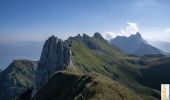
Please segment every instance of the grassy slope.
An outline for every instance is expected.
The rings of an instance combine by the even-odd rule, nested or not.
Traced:
[[[97,99],[101,98],[106,99],[126,99],[135,100],[139,99],[150,100],[155,100],[155,97],[159,98],[160,96],[159,92],[146,87],[142,85],[137,82],[136,77],[141,78],[145,73],[141,73],[141,69],[148,68],[148,65],[153,65],[153,63],[159,60],[159,57],[150,57],[152,58],[144,57],[140,58],[138,57],[125,55],[115,47],[109,44],[107,41],[92,37],[90,37],[89,40],[92,43],[89,48],[85,42],[81,41],[76,38],[71,38],[68,40],[71,44],[71,48],[73,55],[74,63],[76,70],[68,70],[54,74],[44,86],[41,90],[35,97],[39,100],[51,99],[49,100],[60,99]],[[91,74],[91,72],[100,73],[98,74]],[[97,86],[92,84],[97,81]],[[96,46],[92,50],[91,46]]]
[[[71,41],[71,47],[73,55],[74,62],[76,70],[68,70],[54,74],[42,89],[37,96],[41,100],[50,98],[50,100],[56,99],[67,99],[65,98],[74,99],[92,99],[97,100],[100,98],[109,100],[110,99],[123,99],[136,100],[140,99],[153,100],[160,96],[158,91],[153,90],[142,85],[137,82],[136,78],[142,80],[138,80],[143,84],[155,88],[152,84],[150,84],[153,77],[155,74],[158,79],[152,81],[156,82],[156,89],[162,81],[157,81],[163,77],[166,78],[162,80],[167,80],[168,76],[170,72],[168,67],[170,63],[169,64],[170,59],[166,58],[158,57],[141,57],[141,58],[133,56],[128,56],[124,54],[115,47],[110,45],[107,41],[91,37],[89,39],[97,49],[93,49],[88,47],[83,41],[80,41],[75,38],[71,38],[67,41]],[[19,61],[15,61],[5,70],[0,74],[0,100],[2,99],[8,100],[9,98],[13,98],[33,85],[33,75],[34,69],[31,61],[23,60]],[[164,73],[162,77],[158,74],[156,74],[160,72]],[[96,73],[90,73],[94,71]]]
[[[137,57],[130,57],[126,55],[119,51],[116,47],[112,46],[107,42],[103,40],[102,41],[93,37],[91,37],[90,40],[91,41],[101,49],[98,51],[94,50],[96,49],[91,49],[86,46],[83,42],[81,42],[75,38],[71,38],[70,41],[72,41],[71,43],[71,47],[73,54],[74,62],[78,69],[79,69],[84,72],[82,73],[95,72],[108,76],[115,80],[119,82],[130,89],[131,89],[137,93],[142,97],[147,97],[144,99],[149,99],[153,97],[151,96],[155,96],[158,97],[159,95],[160,94],[148,88],[143,86],[136,81],[135,77],[140,75],[140,71],[139,70],[141,67],[139,63],[134,64],[134,63],[129,62],[129,60],[134,61],[140,59]],[[95,53],[98,52],[100,53]]]
[[[33,62],[26,60],[16,60],[12,62],[4,71],[0,73],[0,100],[11,100],[13,97],[13,99],[19,95],[27,89],[33,86],[33,81],[34,73],[33,75],[34,70],[33,65],[34,67]]]
[[[93,37],[88,38],[90,42],[90,46],[86,45],[88,44],[74,37],[69,39],[68,40],[71,44],[71,48],[73,56],[74,65],[77,70],[73,72],[71,70],[71,73],[65,72],[58,73],[51,77],[49,81],[45,84],[41,91],[37,94],[36,98],[39,100],[40,99],[60,99],[100,99],[98,98],[109,99],[114,98],[119,100],[124,98],[134,100],[138,98],[146,100],[154,100],[159,99],[160,95],[161,94],[157,91],[146,87],[137,82],[136,77],[140,78],[143,74],[140,69],[147,68],[147,66],[153,62],[157,61],[160,58],[154,57],[149,58],[145,57],[141,58],[133,56],[129,56],[124,54],[115,47],[110,45],[107,41],[98,39]],[[88,84],[90,84],[94,82],[92,81],[84,81],[85,79],[82,79],[82,77],[86,78],[89,77],[93,77],[93,80],[96,80],[101,82],[100,86],[94,87],[90,87],[87,89]],[[113,83],[111,82],[116,83],[108,86],[114,87],[118,86],[118,88],[111,88],[107,86],[108,84]],[[101,73],[99,74],[88,74],[92,72]],[[119,88],[119,85],[124,88],[123,89]],[[98,88],[99,87],[99,90],[93,90],[97,88]],[[110,78],[108,78],[104,77],[106,76]],[[95,91],[96,92],[91,92],[91,91]],[[53,86],[53,88],[49,87]],[[112,95],[109,94],[112,93]],[[78,73],[80,74],[75,74]]]
[[[134,93],[125,87],[116,82],[109,78],[99,74],[95,73],[91,73],[84,75],[85,74],[75,73],[78,71],[71,72],[65,71],[63,72],[58,72],[52,76],[49,80],[43,87],[40,91],[33,99],[34,100],[77,100],[140,100],[140,98]],[[52,88],[48,88],[51,87],[52,85]]]

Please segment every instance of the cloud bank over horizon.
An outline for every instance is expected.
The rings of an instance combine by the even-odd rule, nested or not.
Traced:
[[[170,42],[170,28],[151,28],[150,30],[146,30],[139,27],[138,23],[134,22],[127,22],[125,27],[120,29],[118,30],[120,31],[104,32],[103,35],[104,37],[109,40],[109,39],[114,38],[117,36],[127,36],[127,37],[133,34],[136,34],[136,32],[139,32],[144,38],[145,39],[149,41],[166,42]]]

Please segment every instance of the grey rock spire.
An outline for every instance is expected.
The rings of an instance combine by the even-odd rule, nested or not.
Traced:
[[[50,36],[48,40],[46,40],[46,41],[43,47],[43,48],[40,60],[38,66],[36,70],[35,76],[35,80],[34,93],[40,89],[41,87],[49,78],[54,72],[66,69],[68,67],[72,67],[71,52],[71,51],[68,44],[60,39],[56,38],[58,37],[53,36],[51,38]]]

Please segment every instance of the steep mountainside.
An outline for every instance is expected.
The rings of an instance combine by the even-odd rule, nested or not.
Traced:
[[[37,100],[71,100],[75,99],[82,100],[80,99],[96,100],[100,99],[113,100],[111,99],[120,100],[155,100],[160,99],[160,93],[159,89],[161,82],[169,82],[169,77],[170,70],[168,67],[170,64],[170,58],[163,55],[147,55],[139,57],[122,53],[116,46],[112,45],[105,40],[99,33],[95,33],[93,37],[83,34],[83,36],[79,35],[75,36],[63,41],[53,36],[48,39],[44,45],[38,66],[35,73],[34,86],[35,86],[33,92],[32,89],[28,89],[29,86],[26,87],[27,91],[23,91],[20,96],[20,100],[30,100],[28,99]],[[19,76],[24,76],[20,81],[28,78],[33,76],[25,76],[25,72]],[[37,85],[37,80],[41,81],[40,87],[37,89],[35,89]],[[24,71],[25,67],[20,67],[20,72]],[[31,78],[30,82],[32,82],[30,86],[33,84],[33,79]],[[24,63],[24,66],[29,65],[29,63]],[[154,75],[158,78],[152,79]],[[18,71],[14,73],[18,75]],[[23,66],[23,63],[18,65]],[[12,93],[17,93],[16,91]],[[31,74],[34,76],[34,73]],[[159,71],[161,74],[160,76]],[[153,80],[153,82],[150,81]]]
[[[133,92],[127,88],[118,83],[119,82],[113,81],[113,80],[101,75],[96,73],[86,74],[86,75],[78,73],[65,71],[63,72],[58,72],[54,74],[44,86],[40,90],[33,98],[33,100],[76,100],[102,100],[140,100],[140,98]],[[54,87],[52,88],[48,88],[52,86]]]
[[[130,98],[132,97],[127,94],[131,93],[135,96],[133,98],[137,98],[146,99],[146,100],[159,98],[160,96],[159,92],[146,87],[137,82],[135,78],[140,76],[140,67],[143,67],[139,64],[134,64],[129,60],[133,60],[140,59],[137,57],[130,57],[127,55],[122,53],[117,47],[113,46],[106,41],[99,33],[95,33],[93,37],[91,37],[85,34],[82,35],[84,36],[78,35],[74,37],[71,37],[65,41],[63,42],[69,45],[69,49],[71,50],[71,57],[70,57],[73,63],[73,67],[71,67],[77,71],[72,72],[75,73],[81,73],[86,76],[89,76],[90,73],[96,73],[101,74],[112,79],[111,83],[117,82],[120,86],[126,88],[126,93],[121,93],[119,94],[123,97],[121,98],[128,97]],[[35,94],[33,99],[40,100],[43,98],[49,99],[51,97],[52,100],[55,99],[61,99],[67,97],[66,95],[70,96],[70,98],[79,98],[79,94],[84,94],[82,90],[86,89],[86,85],[89,83],[85,83],[85,86],[81,86],[84,84],[80,84],[81,89],[78,93],[78,94],[74,94],[74,91],[76,92],[76,90],[72,89],[73,94],[69,94],[72,93],[72,92],[66,92],[65,87],[72,88],[73,85],[71,80],[76,80],[80,78],[75,78],[71,76],[79,77],[82,75],[64,74],[66,73],[60,74],[56,74],[52,73],[53,76],[49,76],[47,81],[42,84],[42,86],[39,91]],[[95,95],[102,94],[102,92],[103,91],[108,92],[104,89],[103,88],[102,91],[98,91],[96,91],[100,93],[94,94],[86,94],[89,96],[82,96],[82,98],[88,98],[93,99],[89,97],[92,96],[90,97],[95,97]],[[56,52],[62,48],[57,47],[54,45],[55,47],[50,48],[46,51],[54,50]],[[111,89],[107,91],[111,91],[117,95],[117,94],[120,89]],[[55,58],[54,62],[57,61],[57,58],[61,59],[62,57],[50,55]],[[103,81],[105,85],[104,88],[108,86],[106,81]],[[104,94],[103,98],[107,98],[107,96],[105,96],[109,94]],[[99,75],[100,76],[94,77],[94,81],[96,77],[100,77],[102,79],[104,79]],[[68,82],[64,79],[66,75]],[[54,77],[60,77],[63,79],[58,79]],[[56,92],[59,93],[61,92],[61,95],[57,95]],[[46,63],[50,62],[51,61],[47,59]],[[47,66],[41,66],[46,68],[49,70]],[[45,75],[41,77],[46,77],[46,74],[42,74]],[[88,89],[93,89],[93,86]],[[111,87],[113,86],[114,88],[114,84],[112,84]],[[79,91],[79,87],[74,87],[77,88]],[[58,43],[54,41],[50,41],[56,43]],[[56,48],[56,50],[55,50],[51,48]],[[116,97],[120,98],[118,96],[114,96]],[[67,67],[64,69],[67,70]],[[108,97],[108,98],[112,98],[113,97]],[[39,70],[38,68],[36,72]],[[58,80],[60,84],[57,82]],[[57,85],[52,85],[55,84]]]
[[[40,60],[38,64],[38,65],[37,69],[35,73],[36,74],[35,79],[35,85],[34,92],[35,92],[41,88],[41,87],[48,79],[54,72],[58,71],[63,70],[67,67],[71,67],[72,66],[71,53],[69,46],[67,43],[68,42],[61,41],[63,40],[56,38],[58,37],[53,36],[51,38],[50,36],[48,40],[46,40],[46,41],[43,47],[43,48]]]
[[[125,54],[122,53],[117,47],[113,46],[110,44],[105,40],[103,38],[99,33],[95,33],[93,37],[90,37],[84,34],[83,36],[77,35],[79,36],[69,38],[68,40],[71,44],[71,49],[73,54],[73,58],[74,64],[76,67],[84,73],[95,72],[99,73],[112,78],[112,79],[117,81],[124,85],[133,90],[140,95],[145,95],[145,97],[149,97],[149,99],[151,95],[157,97],[159,97],[159,93],[141,85],[141,84],[136,81],[135,77],[140,77],[140,69],[142,66],[141,64],[137,63],[135,64],[130,62],[130,60],[138,60],[141,58],[135,57],[130,57]]]
[[[36,62],[31,61],[27,60],[14,60],[4,71],[0,73],[0,100],[11,100],[17,98],[18,96],[29,88],[32,88],[33,85],[34,71],[36,67]]]
[[[142,76],[139,78],[136,79],[139,80],[140,83],[146,86],[159,90],[161,90],[161,89],[160,85],[164,83],[165,84],[169,84],[170,80],[170,58],[168,57],[155,57],[150,58],[144,57],[146,58],[142,58],[144,63],[148,63],[147,66],[144,67],[140,69],[141,71]]]
[[[163,53],[163,52],[155,47],[154,47],[146,42],[142,37],[138,31],[135,35],[131,35],[130,37],[122,36],[117,36],[117,37],[110,40],[111,44],[115,45],[120,48],[123,52],[130,54],[139,55],[139,56],[147,54],[159,54]]]

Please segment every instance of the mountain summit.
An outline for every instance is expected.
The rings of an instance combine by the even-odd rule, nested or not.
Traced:
[[[97,39],[97,38],[103,40],[104,40],[104,39],[100,33],[98,32],[94,33],[94,36],[93,37]]]
[[[132,35],[128,37],[124,36],[118,36],[115,38],[111,39],[111,44],[115,45],[121,50],[126,53],[131,54],[142,56],[142,55],[151,54],[161,54],[161,50],[158,49],[147,43],[147,41],[143,39],[140,33],[138,31],[137,33]]]
[[[34,92],[35,92],[41,88],[41,87],[49,78],[54,72],[63,70],[67,68],[67,67],[71,67],[72,65],[71,55],[71,51],[69,47],[69,44],[67,42],[57,38],[58,37],[52,36],[47,40],[46,40],[45,44],[44,44],[42,52],[38,66],[35,73],[36,74],[35,81],[35,87]]]
[[[142,38],[141,34],[138,32],[134,35],[130,35],[133,36],[134,36],[138,38]]]

